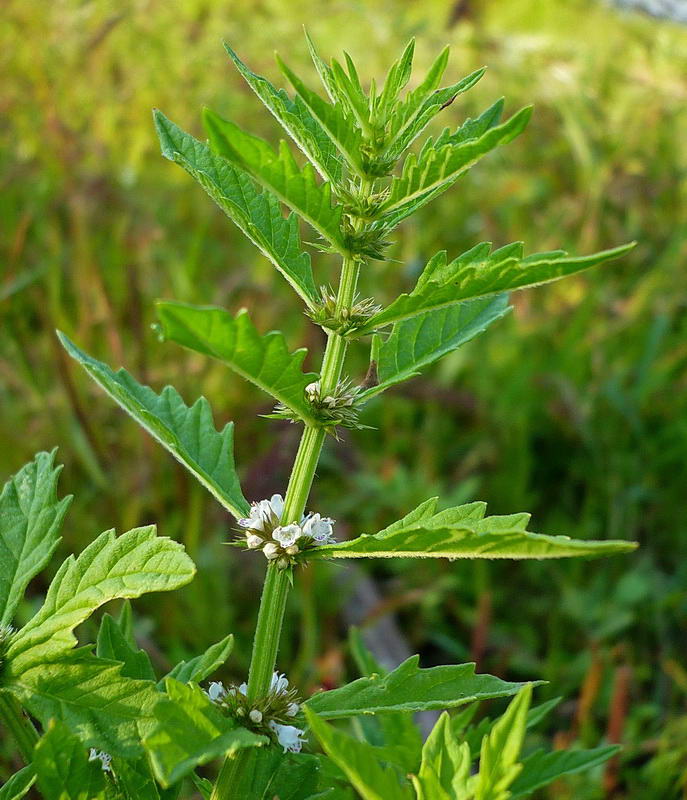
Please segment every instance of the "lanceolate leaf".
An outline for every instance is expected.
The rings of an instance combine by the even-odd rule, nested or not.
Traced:
[[[390,673],[383,675],[376,674],[358,679],[342,687],[317,694],[307,700],[305,705],[323,718],[332,719],[369,714],[403,711],[412,712],[453,708],[477,700],[514,695],[524,684],[506,682],[496,677],[488,675],[475,675],[475,664],[450,665],[421,669],[419,665],[419,656],[412,656]]]
[[[198,766],[217,758],[224,757],[242,748],[259,746],[268,742],[267,737],[258,735],[242,727],[216,707],[197,686],[183,684],[168,678],[166,684],[167,696],[160,699],[154,710],[155,719],[144,737],[144,744],[149,753],[155,774],[160,783],[166,787],[178,781]]]
[[[318,122],[311,114],[299,96],[292,100],[285,91],[276,89],[267,79],[252,72],[240,59],[230,46],[225,43],[225,48],[236,67],[248,84],[318,171],[324,179],[335,185],[341,178],[341,161],[331,141]]]
[[[412,317],[427,311],[453,305],[462,301],[550,282],[624,255],[635,245],[630,244],[586,256],[570,256],[564,251],[534,254],[524,258],[521,243],[512,244],[490,253],[491,243],[482,243],[448,263],[445,251],[438,253],[429,261],[412,292],[400,295],[396,300],[370,320],[363,333]]]
[[[52,722],[46,733],[36,745],[34,759],[38,787],[44,800],[95,800],[106,797],[106,780],[100,759],[89,760],[88,752],[81,741],[61,722]]]
[[[16,609],[30,580],[46,566],[60,541],[59,529],[72,497],[57,500],[56,488],[61,466],[54,467],[55,450],[51,453],[41,452],[6,483],[0,495],[0,627],[8,625],[12,620]]]
[[[180,662],[167,676],[183,683],[191,682],[198,683],[205,680],[225,663],[233,647],[234,641],[233,634],[228,636],[209,647],[203,654],[189,660]]]
[[[47,660],[54,660],[71,650],[77,642],[72,631],[94,611],[108,601],[118,598],[135,598],[147,592],[172,590],[189,582],[195,573],[195,567],[181,545],[169,539],[156,536],[154,525],[133,529],[116,538],[114,531],[104,532],[77,557],[71,556],[63,562],[48,590],[44,604],[36,614],[12,639],[8,649],[6,670],[12,678],[20,676],[30,667],[40,665]]]
[[[309,306],[314,307],[317,297],[309,255],[302,250],[296,214],[284,218],[279,200],[267,190],[260,192],[247,174],[220,156],[213,153],[209,147],[183,131],[160,112],[155,111],[155,121],[163,155],[179,164],[194,177],[225,213],[274,265]]]
[[[387,341],[376,340],[373,347],[371,358],[376,364],[378,383],[360,394],[359,398],[362,402],[394,385],[416,376],[421,370],[469,341],[482,332],[493,322],[504,316],[510,309],[506,294],[492,298],[484,298],[426,312],[395,324]]]
[[[539,750],[523,760],[523,770],[510,787],[511,792],[510,800],[515,800],[529,796],[538,789],[549,784],[560,777],[583,771],[602,764],[618,752],[621,748],[616,745],[607,745],[588,750],[573,750],[546,752]]]
[[[424,506],[424,514],[415,521],[397,523],[374,535],[365,534],[351,541],[321,546],[312,551],[310,558],[407,557],[509,559],[540,559],[581,556],[590,557],[602,556],[631,551],[636,548],[636,543],[614,540],[597,541],[572,539],[566,536],[550,536],[526,531],[529,514],[485,517],[486,503],[474,503],[442,511],[429,517]]]
[[[326,753],[343,772],[363,800],[410,800],[412,793],[408,784],[402,783],[398,774],[393,768],[384,766],[379,760],[375,748],[368,744],[356,740],[325,722],[307,706],[305,712],[308,723]]]
[[[484,126],[476,126],[470,120],[462,127],[469,126],[470,136],[466,136],[460,129],[451,136],[442,136],[435,142],[431,139],[426,143],[419,155],[409,154],[404,163],[401,176],[393,179],[388,199],[381,209],[382,215],[381,221],[385,228],[391,228],[453,184],[458,178],[486,154],[498,146],[509,142],[524,130],[531,115],[531,108],[527,107],[516,113],[505,123],[481,130]]]
[[[422,762],[417,776],[412,776],[417,795],[417,800],[457,800],[462,796],[466,798],[471,765],[471,757],[469,745],[464,742],[460,745],[452,730],[450,717],[444,712],[435,725],[424,745],[422,752]]]
[[[216,430],[210,407],[206,399],[201,397],[190,408],[172,386],[166,386],[159,395],[148,387],[140,384],[124,369],[114,371],[107,365],[93,358],[81,350],[64,335],[58,332],[60,340],[67,351],[106,392],[152,436],[161,444],[207,488],[219,502],[237,518],[242,518],[248,513],[249,505],[243,496],[234,464],[233,445],[233,423],[228,423],[220,433]]]
[[[252,382],[294,411],[306,422],[317,423],[305,394],[305,387],[318,377],[313,373],[303,373],[302,364],[307,351],[303,348],[289,354],[283,334],[274,331],[260,336],[245,310],[234,316],[221,308],[194,306],[180,303],[163,301],[158,303],[157,307],[164,337],[188,348],[220,360],[247,380]]]
[[[0,800],[20,800],[27,794],[31,787],[35,782],[35,771],[33,765],[29,765],[20,770],[9,778],[0,789]]]
[[[249,173],[253,178],[306,221],[324,238],[338,250],[344,252],[343,235],[341,229],[342,206],[332,206],[331,185],[326,182],[318,185],[313,167],[309,164],[300,169],[286,143],[282,141],[277,153],[265,140],[245,132],[233,123],[223,119],[208,109],[204,110],[204,121],[213,149],[233,164]]]

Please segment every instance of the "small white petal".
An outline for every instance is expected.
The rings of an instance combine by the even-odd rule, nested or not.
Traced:
[[[269,501],[272,511],[277,518],[280,519],[282,515],[284,507],[284,501],[282,495],[278,494],[273,494]]]
[[[207,694],[211,701],[216,702],[224,698],[227,693],[222,683],[223,682],[211,682],[208,687]]]
[[[288,707],[286,711],[287,716],[293,717],[297,715],[301,707],[296,703],[291,703]]]
[[[296,753],[301,751],[302,745],[305,740],[302,730],[294,726],[284,725],[271,721],[269,724],[270,728],[274,731],[277,736],[279,744],[283,747],[284,752],[292,752]]]
[[[249,534],[246,538],[246,544],[249,549],[256,549],[262,546],[263,540],[260,536],[253,534]]]
[[[271,680],[270,691],[279,694],[288,692],[289,682],[286,676],[275,671]]]
[[[257,709],[252,709],[249,713],[249,717],[251,721],[257,724],[261,723],[263,718],[263,714]]]
[[[239,693],[240,693],[245,696],[247,695],[247,685],[244,681],[244,683],[240,684],[238,688]]]
[[[293,522],[291,525],[276,527],[272,534],[273,538],[284,547],[288,547],[294,544],[303,534],[302,528]]]
[[[303,533],[311,538],[316,542],[320,544],[331,543],[335,541],[333,537],[333,526],[334,520],[321,516],[318,512],[309,516],[303,526]]]

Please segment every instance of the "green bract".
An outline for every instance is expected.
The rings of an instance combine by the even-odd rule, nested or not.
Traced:
[[[514,682],[476,673],[474,663],[420,668],[417,655],[391,670],[382,669],[354,634],[351,649],[363,677],[303,700],[285,676],[275,672],[283,616],[291,586],[304,562],[351,558],[535,559],[607,555],[633,550],[633,542],[575,540],[528,531],[528,513],[488,517],[481,501],[439,510],[434,497],[377,533],[337,542],[334,521],[323,512],[307,513],[306,506],[326,435],[343,426],[365,430],[365,403],[466,344],[509,311],[507,292],[555,280],[623,255],[631,244],[580,257],[557,251],[525,256],[522,242],[495,249],[483,242],[450,260],[444,251],[431,257],[414,286],[385,305],[383,287],[373,287],[371,298],[357,298],[359,276],[388,255],[399,223],[452,186],[472,165],[525,130],[531,108],[504,116],[504,100],[497,100],[473,120],[460,113],[458,98],[482,77],[482,67],[442,87],[449,51],[443,49],[423,78],[411,85],[414,43],[410,42],[381,83],[365,87],[350,56],[326,64],[308,38],[308,46],[325,95],[314,91],[280,59],[279,66],[296,93],[291,94],[251,71],[229,46],[231,62],[296,145],[269,143],[207,109],[203,115],[209,142],[196,140],[156,110],[155,121],[163,155],[185,169],[292,286],[312,323],[321,327],[327,341],[319,370],[304,372],[305,349],[293,349],[280,331],[258,332],[246,310],[161,301],[157,306],[160,337],[226,365],[228,380],[247,380],[271,396],[277,405],[271,417],[288,418],[303,428],[286,493],[250,503],[244,497],[234,459],[232,422],[218,432],[208,402],[202,397],[189,407],[171,385],[159,392],[87,355],[61,333],[60,342],[93,380],[189,471],[238,522],[243,535],[234,544],[268,559],[247,682],[199,687],[230,655],[234,639],[222,631],[207,651],[159,675],[133,635],[131,598],[181,587],[193,578],[195,567],[180,545],[157,535],[153,526],[101,533],[79,556],[69,556],[55,574],[42,606],[18,632],[9,628],[27,584],[54,555],[69,499],[57,499],[54,454],[42,453],[8,482],[0,497],[0,713],[27,764],[0,791],[1,799],[22,797],[34,783],[47,800],[176,800],[191,781],[205,799],[349,800],[355,792],[365,800],[502,800],[526,796],[560,776],[600,763],[615,753],[614,747],[522,755],[527,730],[556,705],[551,702],[529,709],[534,682]],[[300,221],[307,225],[314,249],[341,258],[338,287],[330,291],[324,270],[313,273],[311,255],[301,238]],[[76,628],[110,601],[121,601],[118,615],[102,614],[95,655],[90,646],[77,648]],[[477,702],[512,697],[502,717],[472,722]],[[348,348],[368,350],[370,366],[365,376],[345,371]],[[457,127],[438,128],[415,150],[409,150],[435,118],[464,117]],[[424,743],[413,714],[443,711]],[[221,765],[214,781],[196,772],[213,761]],[[300,753],[307,739],[324,754]]]

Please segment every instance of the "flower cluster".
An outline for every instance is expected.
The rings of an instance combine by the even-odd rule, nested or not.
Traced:
[[[226,710],[244,725],[277,741],[285,752],[300,752],[304,739],[303,730],[289,723],[300,711],[296,688],[289,688],[289,682],[285,675],[274,672],[269,691],[265,697],[251,703],[247,700],[247,683],[225,688],[221,682],[211,682],[206,692],[210,700]]]
[[[245,541],[247,547],[254,550],[261,549],[268,560],[275,560],[278,566],[283,569],[294,564],[298,553],[313,547],[334,542],[333,533],[333,520],[316,513],[307,514],[297,523],[281,525],[281,518],[284,507],[284,501],[281,495],[275,494],[270,499],[253,503],[248,517],[238,521],[239,525],[246,530]]]
[[[330,288],[322,286],[320,290],[320,301],[315,309],[306,312],[313,321],[327,330],[336,332],[343,336],[354,334],[359,329],[363,327],[371,317],[378,313],[382,308],[370,298],[360,300],[356,297],[351,307],[337,310],[337,297],[335,292]]]

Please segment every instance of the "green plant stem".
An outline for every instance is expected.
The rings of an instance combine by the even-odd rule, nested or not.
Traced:
[[[34,748],[39,736],[30,719],[25,715],[19,702],[7,692],[0,690],[0,718],[15,740],[24,761],[28,764],[32,761]]]

